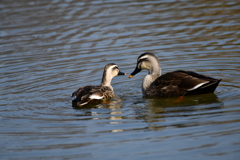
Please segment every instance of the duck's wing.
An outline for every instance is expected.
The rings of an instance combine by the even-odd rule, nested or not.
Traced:
[[[159,77],[153,82],[149,88],[146,93],[149,95],[154,95],[164,97],[181,96],[185,95],[196,94],[209,93],[214,91],[216,87],[206,89],[201,91],[204,87],[209,86],[215,82],[218,84],[220,81],[213,78],[198,74],[194,72],[189,71],[185,71],[177,70],[179,71],[169,72]]]
[[[184,79],[179,87],[188,87],[186,95],[190,95],[201,94],[210,93],[214,92],[219,83],[220,83],[221,79],[217,79],[194,72],[190,71],[185,71],[179,70],[174,72],[181,73],[191,76],[191,77]]]
[[[73,92],[71,96],[73,102],[74,101],[80,101],[82,97],[88,94],[89,94],[89,92],[93,89],[97,87],[98,86],[87,85],[85,86],[83,86],[79,88],[74,92]]]
[[[77,101],[82,101],[84,99],[88,98],[95,92],[99,91],[101,88],[101,86],[85,85],[87,86],[83,86],[79,88],[74,92],[73,92],[71,97],[72,99],[72,101],[79,102]],[[93,97],[94,99],[94,96]]]
[[[73,102],[76,102],[78,106],[82,106],[91,103],[98,103],[102,101],[103,100],[108,99],[113,97],[109,97],[111,92],[113,92],[109,87],[103,86],[95,86],[87,85],[89,86],[84,86],[79,88],[77,91],[73,92],[72,97]]]
[[[80,106],[87,105],[85,104],[100,103],[104,98],[104,97],[103,93],[99,90],[91,90],[90,92],[82,96],[80,101],[77,102],[77,105]]]

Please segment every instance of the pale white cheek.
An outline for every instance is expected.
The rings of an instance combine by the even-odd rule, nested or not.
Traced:
[[[149,69],[149,67],[145,64],[147,63],[142,63],[141,68],[144,69]]]
[[[113,71],[113,76],[117,76],[118,75],[118,71],[116,70]]]

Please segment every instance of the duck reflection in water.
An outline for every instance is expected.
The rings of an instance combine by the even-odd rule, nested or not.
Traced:
[[[203,122],[197,119],[204,117],[207,115],[216,114],[216,112],[225,112],[220,109],[225,107],[224,105],[213,92],[208,94],[204,94],[192,96],[186,96],[182,101],[176,102],[174,97],[166,98],[145,98],[142,100],[135,101],[133,105],[131,106],[135,112],[136,118],[139,119],[143,119],[148,125],[147,129],[154,130],[164,130],[165,128],[170,126],[175,127],[186,127],[194,125],[199,125]],[[186,124],[180,119],[188,119]],[[189,119],[196,119],[196,121],[190,121]]]

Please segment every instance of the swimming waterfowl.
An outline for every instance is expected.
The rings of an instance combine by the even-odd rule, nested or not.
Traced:
[[[148,52],[140,55],[137,60],[137,64],[135,69],[128,78],[131,78],[142,70],[146,69],[149,73],[144,79],[142,85],[142,91],[144,96],[149,97],[171,97],[178,96],[193,95],[209,93],[213,93],[221,80],[222,79],[216,79],[190,71],[176,70],[178,71],[169,72],[165,74],[161,75],[160,63],[158,59],[154,54]]]
[[[94,104],[101,103],[104,101],[112,98],[115,97],[114,91],[112,85],[111,87],[111,82],[112,78],[118,75],[127,75],[119,70],[117,65],[113,63],[110,63],[105,66],[102,78],[102,80],[100,85],[86,85],[81,87],[76,91],[72,93],[72,103],[77,105],[78,107],[83,106],[89,104]]]

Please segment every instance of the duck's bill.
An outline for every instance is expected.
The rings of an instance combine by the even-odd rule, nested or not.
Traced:
[[[118,75],[126,75],[126,73],[119,71]]]
[[[129,78],[133,77],[135,75],[141,71],[142,70],[136,67],[134,71],[129,75]]]

